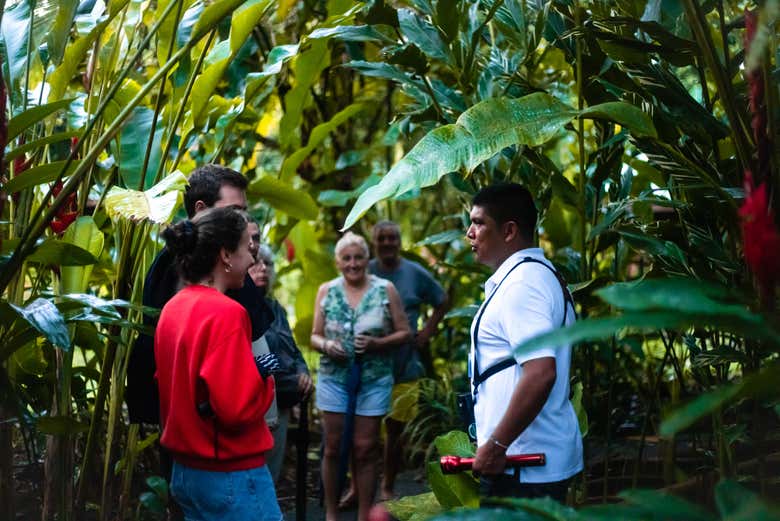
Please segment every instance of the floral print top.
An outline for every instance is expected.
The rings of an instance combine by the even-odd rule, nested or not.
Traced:
[[[319,376],[336,380],[340,383],[346,383],[350,364],[355,360],[354,347],[354,338],[358,333],[381,337],[392,333],[394,328],[390,311],[387,291],[388,281],[369,274],[369,287],[355,309],[350,306],[346,296],[343,276],[333,280],[329,283],[328,291],[320,303],[324,319],[324,332],[327,339],[339,341],[348,355],[347,360],[337,360],[323,354],[320,358]],[[391,351],[367,352],[362,357],[361,383],[367,383],[392,374],[392,360]]]

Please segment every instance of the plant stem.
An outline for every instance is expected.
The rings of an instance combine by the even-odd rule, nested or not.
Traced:
[[[160,84],[151,126],[151,130],[147,145],[141,170],[139,184],[137,189],[141,192],[144,188],[145,182],[152,149],[156,133],[157,122],[163,105],[163,101],[166,81],[164,79]],[[173,52],[177,34],[176,29],[171,37],[165,60],[169,60]],[[178,24],[181,14],[183,2],[178,2],[178,8],[176,14],[174,27],[178,28]]]
[[[586,224],[586,206],[587,202],[584,133],[584,122],[583,118],[578,118],[578,128],[577,133],[579,174],[578,178],[579,206],[580,241],[579,250],[581,254],[580,271],[581,281],[588,280],[589,275],[587,271]],[[578,111],[582,111],[584,105],[582,59],[581,22],[579,0],[574,1],[574,13],[575,25],[578,31],[578,35],[575,40],[576,50],[576,65],[577,103]]]
[[[165,164],[168,158],[175,136],[176,129],[185,111],[187,103],[186,102],[189,97],[198,76],[198,73],[209,50],[216,34],[216,28],[209,33],[209,38],[199,57],[196,65],[193,69],[182,97],[179,101],[179,107],[171,124],[167,142],[162,154],[154,180],[154,184],[158,183],[162,178],[162,174],[165,168]],[[182,136],[182,144],[185,140],[185,136]]]

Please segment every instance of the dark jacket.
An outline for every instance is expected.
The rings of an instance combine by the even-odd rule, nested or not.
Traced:
[[[131,423],[159,423],[159,393],[154,376],[156,368],[154,354],[154,340],[151,336],[140,334],[130,354],[127,371],[127,386],[125,396]],[[145,306],[161,309],[180,289],[180,279],[171,253],[165,247],[156,258],[145,278],[143,300]],[[227,295],[242,304],[248,311],[252,327],[252,340],[257,339],[267,331],[274,318],[271,308],[260,295],[251,278],[247,275],[243,287],[239,290],[230,290]],[[156,319],[144,317],[145,324],[156,326]]]
[[[274,320],[270,327],[265,333],[265,337],[271,352],[277,355],[282,370],[275,375],[278,408],[289,408],[300,402],[301,397],[298,385],[299,374],[309,372],[301,352],[296,344],[283,307],[275,299],[265,298],[266,302],[273,312]]]

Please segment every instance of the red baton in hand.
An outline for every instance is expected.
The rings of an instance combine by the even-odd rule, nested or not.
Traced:
[[[440,461],[441,470],[445,474],[452,474],[471,470],[474,462],[474,458],[464,458],[457,456],[441,456]],[[516,468],[520,467],[543,466],[546,462],[545,453],[529,454],[506,455],[506,467]]]

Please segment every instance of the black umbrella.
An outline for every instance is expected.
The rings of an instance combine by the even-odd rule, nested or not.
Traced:
[[[338,497],[340,497],[345,487],[354,435],[354,419],[357,402],[357,396],[360,389],[361,381],[362,361],[356,356],[350,365],[346,383],[346,388],[348,396],[347,410],[345,414],[344,423],[339,453]]]

